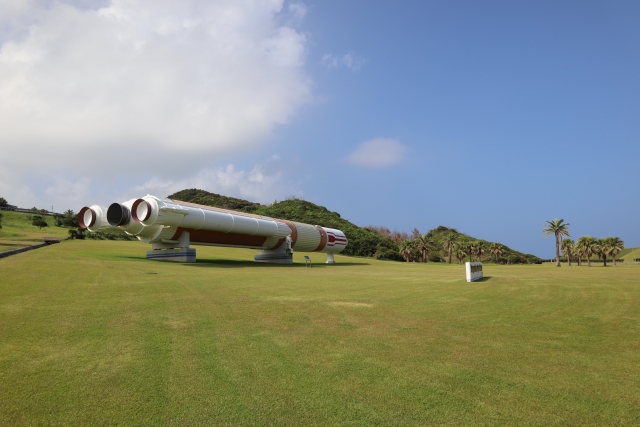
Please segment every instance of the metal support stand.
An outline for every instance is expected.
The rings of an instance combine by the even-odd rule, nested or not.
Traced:
[[[195,248],[189,248],[190,242],[190,236],[189,232],[183,232],[175,243],[154,243],[152,246],[153,250],[146,252],[146,259],[180,262],[196,262],[196,252]]]
[[[293,250],[291,246],[292,242],[291,238],[287,237],[280,248],[273,250],[259,250],[258,254],[254,256],[254,261],[262,263],[293,264]]]

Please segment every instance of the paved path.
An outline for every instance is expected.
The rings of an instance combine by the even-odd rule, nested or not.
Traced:
[[[9,256],[24,252],[31,250],[39,248],[50,245],[47,243],[42,243],[34,245],[25,247],[17,249],[0,252],[0,258],[8,257]]]

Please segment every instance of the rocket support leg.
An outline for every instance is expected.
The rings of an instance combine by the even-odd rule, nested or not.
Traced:
[[[292,239],[289,237],[287,237],[282,245],[278,249],[272,250],[259,250],[258,254],[254,256],[254,262],[266,263],[289,264],[293,264],[293,258]]]
[[[168,244],[166,243],[160,244],[152,244],[153,250],[147,251],[146,258],[149,259],[170,261],[179,262],[196,262],[196,252],[195,248],[189,248],[190,242],[190,236],[189,232],[183,232],[179,237],[177,243]],[[167,249],[162,248],[163,246]]]

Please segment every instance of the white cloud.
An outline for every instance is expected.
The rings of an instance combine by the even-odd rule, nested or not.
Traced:
[[[288,122],[299,107],[309,101],[311,83],[303,68],[306,55],[306,36],[294,28],[280,23],[287,14],[293,19],[301,19],[307,11],[304,5],[296,3],[284,9],[284,0],[113,0],[102,7],[102,2],[80,1],[75,4],[60,2],[0,2],[0,168],[19,174],[22,169],[38,170],[54,175],[63,169],[67,175],[92,176],[126,173],[155,174],[162,177],[191,173],[219,161],[221,156],[256,149],[268,139],[274,126]]]
[[[29,208],[37,205],[38,198],[33,192],[30,187],[17,176],[7,169],[0,168],[0,196],[6,199],[8,203],[16,206]]]
[[[407,150],[407,148],[398,141],[394,139],[377,138],[359,144],[355,151],[350,154],[347,158],[349,162],[357,166],[368,168],[381,168],[396,165],[402,161]]]
[[[134,197],[139,197],[149,194],[164,197],[180,190],[191,188],[197,188],[216,193],[258,202],[265,204],[271,203],[275,199],[281,200],[286,197],[293,195],[302,196],[301,192],[296,190],[295,186],[287,182],[287,171],[290,167],[277,156],[273,156],[268,161],[258,164],[250,171],[237,170],[232,163],[225,167],[202,170],[197,174],[183,180],[164,180],[160,178],[153,178],[141,185],[131,189],[123,199]]]
[[[353,72],[361,71],[360,70],[368,60],[358,55],[354,52],[350,52],[340,57],[334,55],[330,53],[324,55],[321,61],[321,64],[329,68],[336,68],[345,67],[349,69]]]
[[[89,195],[90,180],[86,178],[76,182],[73,182],[61,177],[55,177],[55,184],[47,188],[44,192],[51,198],[58,200],[64,199],[66,201],[79,201]]]
[[[307,12],[307,7],[302,3],[291,3],[288,7],[292,17],[294,20],[294,22],[299,22],[306,16]]]

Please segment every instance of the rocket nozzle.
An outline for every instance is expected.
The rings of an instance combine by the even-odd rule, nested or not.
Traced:
[[[136,199],[133,203],[131,210],[131,214],[135,222],[142,222],[147,220],[151,215],[152,209],[149,203],[143,199]]]
[[[88,207],[83,207],[80,211],[78,215],[78,220],[80,227],[86,229],[94,225],[96,221],[96,212],[92,209]]]
[[[107,211],[107,219],[108,223],[112,226],[119,226],[127,224],[131,218],[131,213],[129,209],[125,206],[121,204],[117,203],[112,203],[109,207]]]

